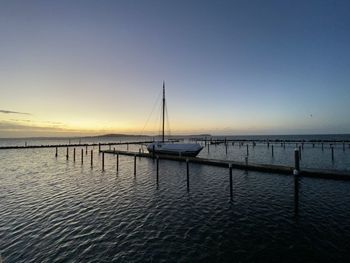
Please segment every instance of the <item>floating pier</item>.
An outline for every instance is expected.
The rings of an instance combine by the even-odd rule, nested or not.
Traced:
[[[221,167],[228,168],[240,169],[250,171],[254,171],[272,173],[291,175],[299,175],[307,177],[320,178],[338,180],[350,180],[350,173],[346,172],[330,170],[312,169],[305,168],[300,170],[299,159],[300,150],[296,150],[295,157],[299,160],[295,160],[295,167],[278,165],[266,164],[248,163],[248,161],[242,162],[227,160],[212,159],[195,157],[188,157],[169,155],[157,155],[156,158],[162,160],[169,160],[181,162],[185,162],[187,168],[189,163],[194,163],[204,165]],[[101,153],[106,154],[122,155],[145,158],[155,159],[155,156],[153,154],[147,153],[124,151],[106,150],[102,150]],[[297,173],[294,171],[297,170]]]
[[[56,153],[58,148],[85,147],[85,150],[87,154],[88,148],[88,147],[99,146],[99,150],[101,146],[109,146],[109,148],[113,145],[127,145],[127,150],[129,145],[146,144],[152,143],[154,141],[132,141],[130,142],[109,142],[103,143],[77,144],[63,144],[43,145],[29,145],[27,144],[23,146],[0,146],[0,150],[17,149],[22,149],[43,148],[56,148]]]

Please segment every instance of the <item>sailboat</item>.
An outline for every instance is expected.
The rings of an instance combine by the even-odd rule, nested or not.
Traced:
[[[154,142],[150,144],[147,146],[147,150],[151,153],[158,154],[175,155],[180,156],[189,156],[194,157],[198,155],[198,154],[203,148],[200,144],[196,143],[173,143],[165,142],[164,130],[165,124],[164,126],[165,120],[165,84],[163,81],[163,89],[162,112],[162,140],[159,142]]]

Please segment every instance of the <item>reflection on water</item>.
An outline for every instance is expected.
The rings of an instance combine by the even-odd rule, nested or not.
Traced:
[[[299,212],[299,181],[300,179],[298,175],[295,175],[294,178],[294,213],[296,220],[298,220]]]
[[[105,171],[101,173],[101,157],[95,149],[93,159],[94,167],[90,167],[90,152],[83,156],[85,162],[66,160],[64,150],[60,151],[56,159],[54,149],[35,149],[0,151],[0,198],[1,202],[0,217],[0,253],[6,262],[143,262],[230,262],[234,261],[249,262],[266,262],[303,261],[317,262],[332,260],[346,262],[350,257],[350,245],[344,241],[350,239],[350,182],[345,182],[236,170],[232,169],[232,200],[230,200],[230,174],[228,168],[210,167],[191,163],[189,169],[189,191],[187,191],[187,168],[185,163],[160,160],[158,181],[156,160],[137,158],[137,173],[134,177],[134,157],[119,156],[119,168],[117,173],[116,156],[105,155]],[[224,148],[210,148],[212,155]],[[77,160],[80,160],[81,148],[76,148]],[[137,146],[130,146],[130,150],[137,150]],[[303,161],[308,157],[304,152]],[[275,147],[275,157],[279,153]]]

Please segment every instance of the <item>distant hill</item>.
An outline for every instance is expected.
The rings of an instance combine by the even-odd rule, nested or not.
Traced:
[[[89,136],[85,136],[84,138],[98,138],[119,137],[153,137],[162,136],[160,135],[156,135],[152,136],[148,135],[123,134],[103,134],[105,135]],[[212,135],[208,134],[194,134],[190,135],[169,135],[171,136],[166,135],[166,137],[209,137]]]
[[[90,136],[86,136],[83,138],[95,138],[99,137],[97,138],[106,137],[151,137],[147,135],[141,135],[125,134],[103,134],[105,135]]]

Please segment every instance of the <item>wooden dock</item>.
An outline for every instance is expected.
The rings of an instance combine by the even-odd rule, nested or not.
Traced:
[[[116,142],[96,143],[92,143],[80,144],[82,143],[76,144],[64,144],[44,145],[34,145],[14,146],[2,146],[1,145],[0,150],[17,149],[23,149],[42,148],[65,148],[70,147],[68,148],[75,147],[84,147],[103,146],[123,145],[128,145],[147,144],[154,142],[152,141],[132,141],[130,142]]]
[[[293,175],[294,167],[278,165],[249,163],[226,160],[212,159],[193,157],[188,157],[168,155],[159,155],[155,156],[149,153],[135,152],[126,151],[106,150],[101,150],[101,153],[119,155],[123,155],[136,157],[151,158],[153,159],[157,157],[159,159],[190,163],[227,168],[231,167],[235,169],[240,169],[250,171],[255,171],[280,174]],[[307,177],[320,178],[338,180],[350,180],[350,173],[346,172],[330,170],[308,169],[303,169],[299,171],[299,175]]]

